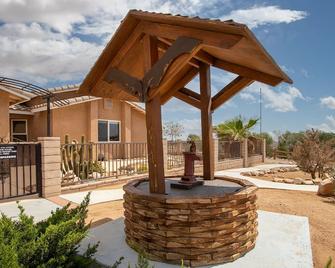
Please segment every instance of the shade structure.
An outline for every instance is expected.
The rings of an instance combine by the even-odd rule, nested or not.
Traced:
[[[292,83],[291,79],[285,74],[256,38],[246,25],[231,21],[224,21],[149,12],[134,10],[130,10],[108,44],[84,80],[79,90],[80,94],[114,98],[131,101],[140,101],[146,103],[147,120],[149,176],[151,184],[151,193],[164,193],[164,181],[161,115],[161,106],[174,96],[201,110],[204,175],[204,179],[210,179],[214,177],[214,165],[212,151],[212,112],[245,87],[256,81],[275,86],[282,82]],[[210,65],[238,75],[235,79],[214,96],[211,96]],[[185,87],[198,73],[200,78],[200,94]]]

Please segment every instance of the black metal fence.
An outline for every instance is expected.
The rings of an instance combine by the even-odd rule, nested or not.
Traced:
[[[231,159],[237,159],[242,157],[241,150],[242,148],[241,143],[243,142],[237,141],[219,141],[218,144],[218,157],[220,162],[220,160]]]
[[[190,143],[189,143],[185,141],[178,141],[176,142],[168,141],[167,146],[167,164],[168,170],[175,168],[183,167],[184,165],[184,157],[183,152],[189,151],[190,147]],[[202,146],[201,141],[197,141],[198,142],[195,142],[196,146],[196,150],[197,154],[201,156],[202,154]],[[196,161],[195,165],[196,164],[201,164],[202,161]]]
[[[41,145],[38,143],[11,143],[9,144],[0,144],[0,200],[34,194],[41,193]]]
[[[147,154],[147,143],[105,143],[69,144],[61,144],[61,154],[62,162],[61,166],[62,174],[62,185],[66,185],[91,180],[96,180],[106,178],[132,175],[145,173],[148,171]]]
[[[248,156],[261,155],[262,153],[262,146],[263,140],[259,139],[248,139]]]

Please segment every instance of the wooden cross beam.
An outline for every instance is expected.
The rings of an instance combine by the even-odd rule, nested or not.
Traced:
[[[253,81],[252,79],[240,76],[236,78],[230,83],[217,93],[212,99],[211,110],[213,111],[216,109],[233,96],[241,90],[252,83]]]
[[[201,104],[200,100],[196,99],[189,95],[184,93],[184,92],[180,90],[176,92],[174,96],[175,97],[187,103],[196,108],[201,109]]]
[[[106,82],[110,83],[115,82],[122,86],[125,91],[131,95],[132,95],[139,98],[139,100],[143,100],[145,96],[144,97],[145,92],[144,92],[141,80],[131,76],[126,73],[115,68],[114,68],[110,70],[105,79]]]

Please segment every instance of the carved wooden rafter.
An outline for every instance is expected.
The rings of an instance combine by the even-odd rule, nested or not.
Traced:
[[[113,68],[109,71],[105,77],[105,79],[108,83],[115,82],[122,86],[128,93],[134,96],[139,98],[140,101],[146,101],[149,88],[158,87],[163,78],[172,62],[177,58],[182,55],[186,53],[190,53],[195,48],[200,45],[201,41],[196,39],[185,37],[179,37],[166,51],[163,56],[159,59],[145,75],[143,80],[138,79],[129,75],[126,73],[115,68]]]

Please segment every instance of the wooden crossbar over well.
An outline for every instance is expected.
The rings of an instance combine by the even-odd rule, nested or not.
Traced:
[[[134,10],[130,10],[127,15],[87,76],[80,87],[79,94],[113,98],[124,100],[144,102],[146,107],[146,115],[149,163],[149,169],[150,189],[152,193],[165,193],[163,158],[161,110],[161,106],[174,97],[178,98],[188,104],[200,109],[203,147],[204,173],[204,179],[213,179],[214,171],[212,140],[212,112],[244,88],[256,81],[275,86],[282,82],[292,83],[291,79],[285,74],[252,33],[247,26],[231,21],[224,21],[177,16]],[[210,66],[237,74],[239,76],[214,96],[211,95]],[[198,73],[200,77],[200,94],[185,87]]]

